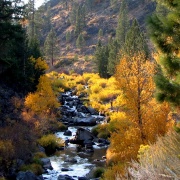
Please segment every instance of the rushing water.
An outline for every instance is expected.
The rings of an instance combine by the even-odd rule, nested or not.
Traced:
[[[58,156],[54,155],[55,156],[50,157],[51,164],[53,168],[53,170],[48,170],[48,174],[43,174],[44,179],[53,180],[57,180],[59,175],[66,175],[71,176],[74,180],[78,180],[78,177],[87,177],[88,173],[95,167],[101,167],[105,166],[105,159],[103,159],[103,156],[105,156],[107,147],[103,146],[103,147],[97,143],[93,144],[94,152],[86,152],[81,149],[82,150],[79,150],[78,145],[69,143],[67,147],[62,151],[58,151]],[[76,132],[79,127],[75,126],[73,127],[68,127],[68,131],[69,129],[72,133],[72,136],[63,136],[64,132],[57,132],[55,136],[59,137],[64,140],[71,139],[75,136]],[[63,94],[72,100],[70,104],[75,103],[73,102],[79,100],[77,96],[73,96],[71,92],[67,92]],[[63,103],[70,111],[74,111],[77,112],[76,107],[74,104],[73,107],[68,106],[68,104],[65,99]],[[82,117],[86,117],[86,114],[82,113],[83,112],[78,112]],[[85,126],[87,127],[83,127],[84,129],[88,128],[90,131],[93,127],[89,127]],[[93,115],[92,115],[91,116],[95,118],[97,117]],[[75,160],[72,162],[68,160],[73,160],[71,159]]]
[[[43,177],[49,180],[57,180],[59,175],[68,175],[72,177],[76,180],[80,177],[84,177],[90,172],[92,168],[97,167],[101,167],[105,166],[105,161],[103,158],[106,152],[106,147],[99,147],[97,142],[94,146],[93,144],[94,152],[90,153],[88,153],[83,151],[79,151],[77,150],[77,146],[76,144],[72,144],[68,143],[70,144],[65,148],[65,150],[58,152],[58,156],[54,156],[50,157],[50,159],[53,169],[48,171],[48,174],[44,174]],[[68,136],[68,137],[63,135],[63,132],[59,132],[55,134],[59,137],[65,140],[68,138],[73,138],[76,133],[76,129],[80,127],[69,127],[68,130],[72,131],[72,136]],[[73,163],[71,162],[67,162],[67,159],[72,159],[72,158],[76,160],[78,162]],[[63,171],[63,168],[68,169],[68,171]],[[93,127],[83,127],[86,128],[90,129]]]

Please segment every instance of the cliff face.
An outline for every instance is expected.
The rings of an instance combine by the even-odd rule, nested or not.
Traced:
[[[91,55],[93,55],[98,39],[98,33],[101,28],[103,32],[103,36],[101,39],[103,44],[107,44],[109,38],[115,36],[116,29],[117,25],[118,17],[121,5],[121,0],[116,0],[116,4],[112,4],[113,0],[100,0],[102,1],[91,0],[91,8],[87,4],[88,0],[73,0],[69,1],[65,0],[50,0],[46,6],[50,5],[50,9],[44,13],[45,16],[50,13],[50,20],[52,25],[55,29],[57,35],[59,52],[59,59],[64,61],[57,66],[65,65],[67,70],[70,70],[66,64],[69,59],[73,61],[74,57],[78,55],[78,59],[79,61],[82,57],[87,56],[91,59]],[[155,4],[150,0],[129,0],[128,7],[128,15],[130,21],[135,18],[137,19],[140,25],[142,30],[146,33],[146,18],[154,12],[155,8]],[[80,4],[81,7],[85,7],[85,14],[84,18],[85,24],[82,30],[82,32],[85,42],[82,49],[78,49],[76,44],[77,36],[75,33],[76,27],[76,22],[72,23],[72,19],[76,16],[77,12],[73,14],[74,9],[77,9]],[[88,68],[89,63],[85,62],[83,63],[81,62],[80,64],[84,64],[86,71],[93,71]],[[69,63],[75,65],[74,68],[75,70],[79,63],[74,61],[73,63],[71,62]],[[67,33],[70,33],[70,37],[67,42]],[[43,34],[44,39],[47,36],[47,32]],[[76,8],[73,7],[76,5]],[[59,62],[59,60],[55,63]],[[45,39],[41,40],[44,41]],[[89,9],[86,8],[89,7]]]

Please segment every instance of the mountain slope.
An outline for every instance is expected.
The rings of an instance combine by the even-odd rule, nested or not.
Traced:
[[[50,69],[61,71],[73,71],[81,73],[84,72],[94,72],[96,71],[95,67],[92,62],[92,56],[95,50],[96,45],[98,40],[98,33],[101,28],[103,32],[103,36],[101,39],[103,44],[107,44],[109,38],[115,36],[116,29],[117,25],[119,11],[121,4],[121,0],[117,0],[116,4],[111,4],[112,0],[104,0],[98,1],[92,0],[92,6],[91,10],[87,10],[87,0],[73,0],[69,1],[65,0],[50,0],[45,6],[46,11],[44,13],[45,17],[49,12],[51,22],[56,32],[59,52],[58,56],[56,59],[56,66]],[[141,28],[146,34],[146,24],[145,22],[147,17],[152,14],[155,9],[155,4],[150,0],[129,0],[128,10],[129,12],[128,16],[130,21],[134,18],[136,18],[141,26]],[[76,14],[75,13],[73,17],[73,9],[75,5],[83,7],[84,6],[86,7],[85,18],[85,25],[82,30],[82,33],[85,40],[85,44],[82,49],[77,48],[76,44],[77,36],[75,32],[76,28],[74,23],[71,22],[71,20]],[[72,34],[70,38],[67,42],[67,33]],[[43,38],[47,36],[47,32],[43,34]],[[50,9],[46,8],[50,5]],[[45,42],[45,39],[41,40]]]

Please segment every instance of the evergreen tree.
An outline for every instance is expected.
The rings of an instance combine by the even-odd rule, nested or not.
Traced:
[[[164,11],[163,12],[163,17],[161,12],[159,15],[157,12],[151,16],[148,22],[149,26],[149,31],[153,42],[159,54],[159,61],[158,61],[160,69],[155,78],[155,81],[157,89],[157,99],[162,102],[166,101],[170,103],[175,106],[179,107],[180,103],[180,81],[179,77],[180,73],[180,30],[179,32],[180,26],[180,1],[176,0],[156,0],[158,5],[163,7]]]
[[[108,68],[108,72],[110,75],[114,75],[116,68],[116,66],[119,62],[118,51],[119,53],[119,46],[117,40],[115,39],[114,41],[113,39],[109,46],[109,52],[108,65],[107,70]]]
[[[104,37],[103,36],[103,30],[101,29],[100,28],[98,34],[98,38]]]
[[[76,35],[79,35],[82,31],[85,25],[85,7],[81,5],[79,5],[76,13],[76,18],[75,31]]]
[[[77,48],[81,49],[85,46],[85,42],[84,38],[82,34],[79,34],[78,39],[77,37],[76,44]]]
[[[46,60],[50,61],[52,66],[54,65],[54,60],[57,55],[58,51],[57,46],[57,40],[55,31],[52,28],[51,30],[47,36],[45,42],[44,47],[44,51],[46,59]]]
[[[66,34],[66,42],[69,42],[71,38],[71,32],[69,30]]]
[[[125,37],[125,43],[123,47],[123,53],[130,56],[138,53],[139,52],[143,53],[147,58],[148,54],[148,49],[147,45],[145,41],[145,37],[143,35],[141,31],[138,23],[136,19],[134,19],[132,23],[132,25],[127,33]]]
[[[124,45],[125,41],[125,36],[129,26],[128,13],[126,0],[123,0],[121,4],[120,10],[118,18],[118,24],[116,30],[116,38],[120,46],[120,47]]]
[[[92,10],[94,3],[95,0],[86,0],[85,2],[86,8],[87,10],[92,11]]]
[[[108,46],[102,46],[101,41],[99,40],[97,45],[96,47],[95,56],[95,60],[97,64],[98,72],[100,76],[100,77],[104,78],[108,78],[109,76],[107,68],[108,64],[109,51]]]
[[[34,51],[30,45],[30,43],[28,47],[28,42],[25,30],[18,22],[22,22],[23,25],[23,19],[25,11],[24,8],[19,0],[9,1],[9,0],[0,1],[0,58],[0,62],[1,66],[0,75],[0,80],[2,80],[20,91],[32,91],[36,88],[38,76],[34,76],[33,72],[36,68],[34,63],[29,60],[29,57],[33,55]],[[38,49],[37,45],[35,49]],[[42,71],[36,70],[36,72]]]
[[[31,56],[35,58],[43,57],[42,56],[42,54],[41,54],[39,41],[37,37],[38,36],[34,36],[34,38],[30,38],[28,45],[28,57],[32,57]]]
[[[35,33],[35,0],[29,0],[28,3],[27,9],[29,24],[29,29],[28,27],[29,33],[28,31],[29,35],[29,40],[30,38],[34,39]]]
[[[76,21],[76,15],[78,7],[78,4],[74,2],[73,1],[72,8],[70,15],[70,21],[72,25],[75,25]]]

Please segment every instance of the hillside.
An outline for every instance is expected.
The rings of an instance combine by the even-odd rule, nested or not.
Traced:
[[[121,5],[121,0],[117,0],[115,5],[112,2],[112,0],[91,1],[91,9],[87,9],[87,0],[65,1],[67,0],[50,0],[44,7],[40,7],[40,9],[44,8],[43,18],[49,16],[52,26],[55,30],[57,36],[58,50],[58,54],[56,58],[55,66],[50,69],[60,72],[64,71],[81,73],[84,72],[97,72],[93,62],[93,56],[98,39],[98,33],[101,28],[103,32],[101,39],[103,44],[107,44],[108,39],[115,36],[118,18],[119,13]],[[153,12],[155,8],[155,4],[150,0],[129,0],[128,7],[128,16],[130,21],[135,18],[137,19],[141,27],[141,30],[146,33],[146,18]],[[73,14],[75,4],[77,8],[78,6],[85,7],[85,24],[81,32],[85,40],[85,42],[82,49],[77,48],[76,44],[77,36],[75,32],[76,28],[75,25],[76,21],[73,24],[72,19],[77,14]],[[47,26],[44,26],[41,32],[41,45],[43,46],[45,39],[47,36],[48,31],[46,30]],[[67,33],[71,34],[67,41]]]

